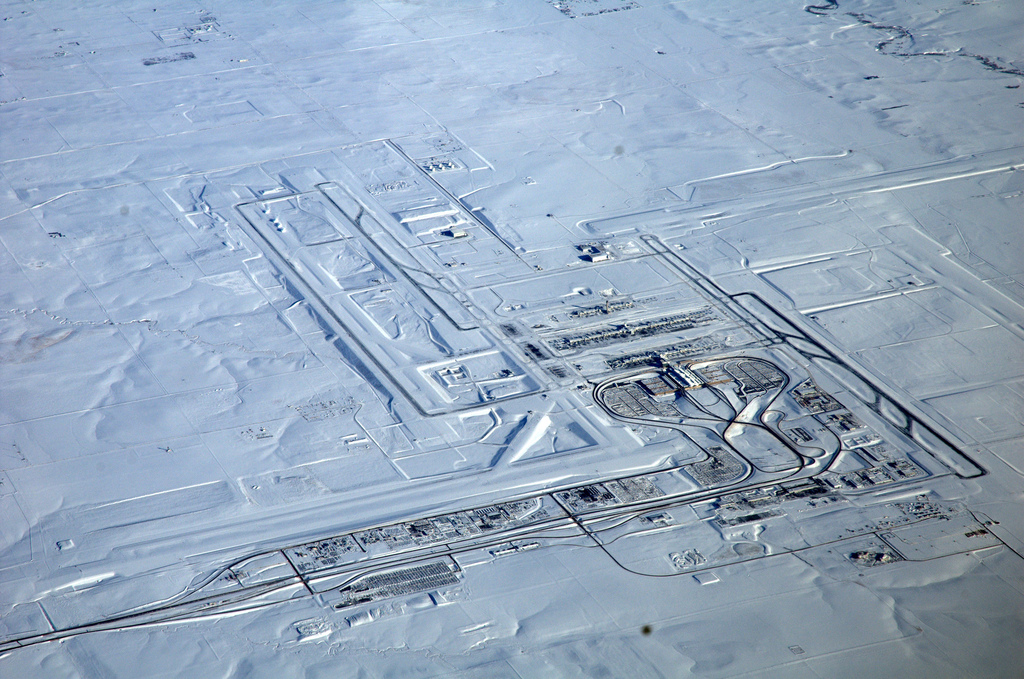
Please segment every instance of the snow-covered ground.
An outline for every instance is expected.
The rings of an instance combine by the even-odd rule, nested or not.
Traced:
[[[289,3],[8,0],[0,16],[0,677],[1015,677],[1024,660],[1024,136],[1024,6],[1012,0],[712,0],[317,1]]]

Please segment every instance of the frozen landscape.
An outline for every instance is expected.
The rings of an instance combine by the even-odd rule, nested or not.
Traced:
[[[335,0],[286,3],[6,0],[0,23],[0,678],[279,677],[1018,678],[1024,658],[1024,5],[1016,0]]]

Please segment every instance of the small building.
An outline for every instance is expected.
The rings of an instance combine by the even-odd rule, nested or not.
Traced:
[[[603,244],[594,243],[577,246],[577,248],[581,253],[580,258],[585,261],[592,262],[601,262],[611,259],[611,254],[607,247]]]
[[[461,382],[467,381],[469,376],[465,368],[461,365],[454,365],[440,369],[437,373],[443,383],[448,387],[452,387]]]

